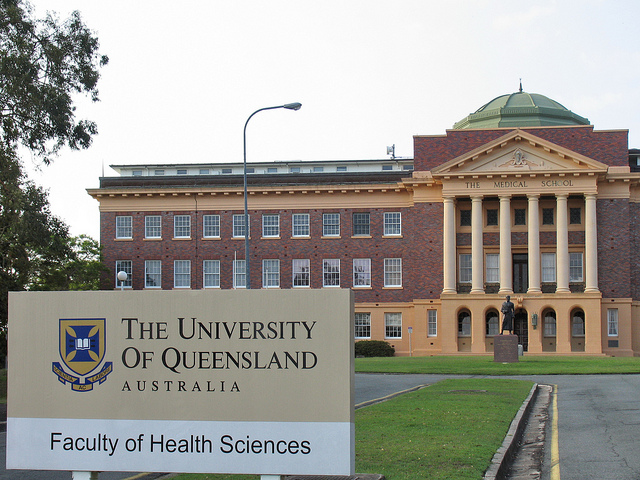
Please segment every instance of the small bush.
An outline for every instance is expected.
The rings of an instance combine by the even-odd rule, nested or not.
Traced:
[[[395,348],[385,341],[375,340],[363,340],[355,343],[355,353],[356,357],[393,357],[395,353]]]

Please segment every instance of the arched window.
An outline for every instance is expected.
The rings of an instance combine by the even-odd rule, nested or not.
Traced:
[[[582,310],[577,309],[573,312],[572,317],[572,335],[575,337],[585,337],[585,316]]]
[[[489,336],[498,335],[500,332],[500,326],[498,312],[495,310],[489,310],[486,315],[486,335]]]
[[[471,336],[471,316],[469,311],[464,310],[459,313],[458,318],[458,336]]]
[[[544,337],[556,337],[556,312],[553,310],[549,310],[544,313]]]

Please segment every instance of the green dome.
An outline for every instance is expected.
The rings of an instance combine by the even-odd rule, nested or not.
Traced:
[[[465,118],[454,124],[453,129],[487,129],[505,127],[559,126],[589,125],[589,120],[572,112],[559,103],[543,95],[523,92],[521,88],[519,92],[500,96],[492,100]]]

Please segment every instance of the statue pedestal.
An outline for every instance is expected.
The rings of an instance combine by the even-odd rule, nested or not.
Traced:
[[[508,363],[519,362],[518,353],[518,335],[494,335],[494,362]]]

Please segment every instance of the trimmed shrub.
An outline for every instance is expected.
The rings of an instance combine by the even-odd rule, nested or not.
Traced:
[[[355,353],[356,357],[393,357],[395,353],[395,348],[385,341],[375,340],[363,340],[355,343]]]

